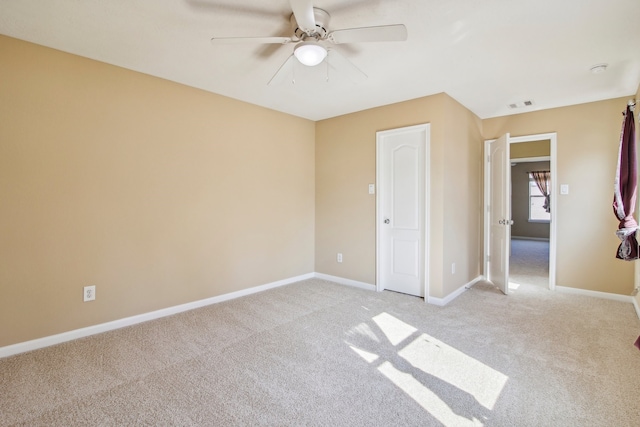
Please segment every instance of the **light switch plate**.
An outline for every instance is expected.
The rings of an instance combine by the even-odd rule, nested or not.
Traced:
[[[567,184],[561,184],[560,189],[560,194],[563,195],[568,195],[569,193],[569,185]]]

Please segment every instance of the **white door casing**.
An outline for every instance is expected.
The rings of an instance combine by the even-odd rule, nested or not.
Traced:
[[[377,291],[386,289],[423,297],[428,295],[426,275],[427,267],[427,207],[428,195],[426,166],[428,156],[429,124],[377,132],[377,264]]]
[[[489,172],[490,176],[489,203],[490,238],[489,243],[489,274],[488,279],[507,296],[509,288],[509,259],[511,220],[510,203],[510,156],[509,133],[491,142],[489,146]]]

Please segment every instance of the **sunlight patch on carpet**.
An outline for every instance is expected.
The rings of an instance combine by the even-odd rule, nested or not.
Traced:
[[[417,329],[410,325],[385,312],[383,312],[372,319],[384,334],[390,343],[395,346],[397,345],[412,335]]]
[[[492,411],[508,380],[507,376],[459,350],[423,332],[406,345],[399,347],[399,345],[415,335],[419,330],[388,313],[384,312],[371,319],[385,336],[395,353],[415,369],[414,374],[386,357],[382,357],[371,350],[367,351],[349,344],[352,350],[369,363],[379,362],[378,370],[443,424],[448,426],[483,425],[477,418],[468,419],[455,413],[444,401],[419,380],[423,373],[440,380],[472,396],[481,406]],[[363,323],[359,325],[351,331],[379,341],[369,326]],[[384,350],[380,348],[380,354],[384,354]]]
[[[470,420],[453,412],[449,406],[432,391],[421,383],[410,374],[402,372],[396,368],[389,362],[385,362],[377,368],[383,374],[395,385],[402,390],[445,426],[457,427],[474,426],[481,426],[483,425],[478,419],[474,418]]]
[[[368,324],[362,323],[352,329],[347,333],[350,335],[356,335],[368,338],[377,343],[381,341],[376,335]]]
[[[508,377],[460,351],[428,335],[423,333],[419,337],[399,351],[398,354],[413,366],[428,374],[436,377],[470,394],[483,406],[489,410],[493,409],[507,381]]]
[[[372,363],[376,361],[379,357],[379,356],[375,354],[356,347],[354,346],[349,346],[350,348],[365,360],[369,363]]]

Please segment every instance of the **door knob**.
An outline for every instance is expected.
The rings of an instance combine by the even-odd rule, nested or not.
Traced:
[[[390,223],[390,219],[386,218],[384,221],[385,224],[389,224]]]

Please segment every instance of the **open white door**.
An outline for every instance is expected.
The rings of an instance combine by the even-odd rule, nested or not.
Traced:
[[[511,223],[510,200],[510,154],[509,135],[508,133],[489,144],[489,213],[489,260],[488,279],[506,295],[508,294],[509,282],[509,258]]]
[[[426,156],[429,128],[427,124],[377,132],[378,189],[377,230],[377,287],[379,291],[386,289],[417,296],[425,296],[425,214],[426,195],[425,174]]]

